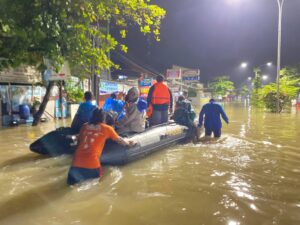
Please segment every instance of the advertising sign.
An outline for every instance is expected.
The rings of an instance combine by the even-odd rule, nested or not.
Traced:
[[[144,97],[147,97],[149,90],[153,83],[153,79],[151,78],[146,78],[141,80],[140,79],[139,87],[140,91],[140,95]]]
[[[105,81],[102,81],[100,84],[100,93],[109,93],[118,92],[118,83]]]
[[[175,79],[181,79],[181,74],[182,76],[181,69],[168,69],[166,73],[166,78],[170,80]]]
[[[185,81],[199,81],[200,79],[200,70],[198,69],[183,69],[182,72],[182,80]]]

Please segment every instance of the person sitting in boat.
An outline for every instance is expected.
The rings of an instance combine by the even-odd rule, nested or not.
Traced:
[[[190,136],[193,140],[194,142],[200,139],[197,131],[197,127],[194,121],[196,114],[193,109],[191,102],[188,100],[182,95],[180,96],[179,96],[175,106],[175,110],[174,113],[173,118],[175,122],[181,125],[187,126],[189,129]]]
[[[125,101],[121,100],[122,99],[117,99],[117,97],[116,93],[112,93],[110,97],[106,99],[105,103],[104,103],[103,107],[102,107],[105,112],[110,112],[108,111],[116,112],[118,116],[117,115],[117,120],[121,120],[125,115]]]
[[[92,93],[89,91],[88,91],[84,93],[84,98],[85,102],[81,103],[73,120],[71,126],[72,130],[76,133],[80,133],[79,132],[83,124],[88,122],[92,115],[93,111],[93,110],[97,108],[95,104],[94,105],[92,101],[93,99]]]
[[[146,112],[147,104],[145,100],[139,99],[139,91],[136,87],[132,87],[128,92],[125,98],[126,104],[126,114],[124,118],[117,123],[118,132],[121,134],[138,133],[142,132],[145,130],[145,126]]]
[[[135,142],[129,139],[124,139],[119,136],[112,127],[104,123],[104,110],[96,108],[93,112],[90,121],[82,126],[78,138],[79,143],[74,155],[71,166],[68,173],[67,183],[70,185],[73,185],[89,179],[100,178],[101,176],[101,168],[100,159],[105,143],[107,139],[111,139],[117,142],[122,145],[134,146]]]

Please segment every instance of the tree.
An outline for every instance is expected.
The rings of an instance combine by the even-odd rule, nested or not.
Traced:
[[[90,75],[99,74],[102,69],[107,69],[113,66],[118,67],[108,58],[108,53],[115,49],[119,49],[127,53],[127,47],[109,34],[105,28],[108,23],[115,25],[119,30],[119,34],[121,38],[125,38],[127,34],[128,26],[133,25],[138,26],[143,34],[153,34],[157,41],[159,41],[160,27],[161,21],[165,14],[165,10],[155,5],[151,4],[149,0],[131,0],[129,1],[119,0],[34,0],[30,1],[18,0],[0,0],[0,56],[6,60],[0,60],[0,70],[9,67],[16,67],[22,64],[33,65],[37,67],[42,73],[46,67],[44,61],[45,58],[50,60],[57,72],[65,60],[69,61],[71,68],[76,69],[77,73],[82,73]],[[37,122],[35,117],[34,125]],[[46,89],[50,91],[51,87]],[[43,105],[47,103],[43,102],[41,106]]]
[[[285,108],[290,106],[291,104],[291,100],[295,98],[300,90],[300,79],[299,75],[297,75],[295,68],[285,68],[281,70],[280,75],[281,73],[280,80],[280,111]],[[271,83],[269,84],[264,86],[258,90],[258,94],[261,99],[262,99],[265,106],[268,109],[272,112],[276,112],[276,85],[275,83]]]
[[[253,88],[251,96],[251,105],[255,106],[256,107],[263,107],[263,103],[261,97],[258,92],[259,90],[262,86],[261,74],[261,70],[258,68],[254,68],[255,78],[254,76],[253,83]]]
[[[234,91],[234,83],[231,81],[230,81],[228,76],[220,76],[215,78],[214,81],[209,84],[209,90],[210,88],[214,97],[223,96],[224,96],[230,92]]]

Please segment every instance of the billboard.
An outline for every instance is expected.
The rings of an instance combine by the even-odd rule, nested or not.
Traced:
[[[170,80],[175,79],[181,79],[182,73],[180,68],[178,69],[167,69],[166,74],[166,78]]]
[[[188,82],[193,82],[197,81],[196,82],[200,81],[200,70],[198,69],[182,69],[182,80]]]

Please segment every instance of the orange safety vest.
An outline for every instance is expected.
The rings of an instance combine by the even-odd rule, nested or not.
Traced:
[[[161,82],[156,82],[158,83],[154,84],[154,90],[152,94],[152,101],[151,103],[155,105],[158,104],[170,104],[170,95],[169,90],[167,86]]]

